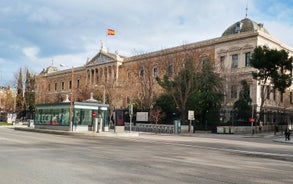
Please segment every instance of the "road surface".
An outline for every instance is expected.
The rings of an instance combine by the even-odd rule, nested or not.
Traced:
[[[249,138],[234,136],[207,135],[190,137],[186,136],[173,136],[143,135],[139,137],[123,138],[115,137],[69,136],[20,131],[15,131],[14,129],[0,127],[0,184],[78,184],[82,183],[89,184],[127,184],[131,183],[140,184],[156,183],[161,184],[195,183],[200,184],[233,184],[270,183],[274,184],[293,183],[293,144],[276,143],[267,138]]]

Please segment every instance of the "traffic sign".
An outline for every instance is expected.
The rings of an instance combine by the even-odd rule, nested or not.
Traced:
[[[96,118],[96,112],[92,112],[92,117],[95,118]]]

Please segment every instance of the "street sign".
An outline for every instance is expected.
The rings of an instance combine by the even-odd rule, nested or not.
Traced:
[[[188,112],[188,120],[194,120],[194,111],[190,110]]]
[[[254,118],[250,118],[249,120],[252,124],[253,122],[254,124],[255,120]]]
[[[96,118],[96,112],[92,112],[92,117],[95,118]]]

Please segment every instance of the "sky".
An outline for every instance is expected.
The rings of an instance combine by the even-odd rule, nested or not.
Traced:
[[[247,11],[247,17],[258,23],[263,23],[265,27],[273,37],[293,48],[293,0],[164,0],[48,0],[0,0],[0,85],[7,85],[14,86],[16,82],[15,77],[21,68],[27,68],[33,73],[38,74],[45,68],[51,65],[64,69],[84,65],[87,60],[95,56],[100,51],[102,41],[111,53],[117,50],[119,54],[127,57],[177,46],[220,37],[229,26],[245,18]],[[107,29],[115,29],[115,36],[106,36]],[[66,67],[60,67],[61,63]]]

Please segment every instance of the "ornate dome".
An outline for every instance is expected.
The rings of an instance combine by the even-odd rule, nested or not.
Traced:
[[[44,70],[40,73],[43,74],[47,74],[58,71],[58,68],[54,66],[50,66],[45,69],[42,69]]]
[[[223,36],[225,36],[239,33],[248,32],[261,31],[266,33],[269,34],[269,32],[264,28],[262,23],[257,23],[247,18],[244,19],[240,21],[235,23],[226,29],[222,35]]]

